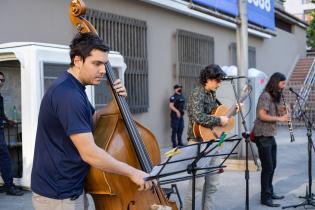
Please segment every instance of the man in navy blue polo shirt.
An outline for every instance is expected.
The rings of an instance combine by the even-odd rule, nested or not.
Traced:
[[[148,174],[115,159],[95,144],[92,132],[95,125],[104,109],[95,112],[86,95],[85,90],[85,85],[98,85],[106,72],[104,64],[108,61],[108,53],[109,49],[99,37],[91,32],[84,34],[78,34],[72,41],[70,48],[70,55],[71,61],[70,68],[66,71],[49,87],[42,100],[39,113],[33,165],[31,181],[31,188],[33,192],[33,205],[36,210],[55,209],[60,209],[64,210],[73,209],[82,209],[86,208],[84,201],[83,191],[84,179],[86,176],[90,165],[101,170],[119,174],[129,177],[134,183],[140,186],[139,190],[145,190],[151,188],[152,182],[145,182],[144,179]],[[115,91],[121,95],[126,97],[126,91],[124,86],[117,80],[114,86]]]

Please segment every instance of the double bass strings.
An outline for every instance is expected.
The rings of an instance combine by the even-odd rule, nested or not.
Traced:
[[[150,172],[152,170],[153,166],[153,165],[141,139],[141,137],[137,129],[134,121],[131,117],[131,113],[127,103],[124,97],[120,96],[113,90],[113,93],[116,99],[119,103],[118,104],[120,107],[122,111],[121,113],[123,117],[128,125],[126,127],[129,132],[130,138],[133,138],[133,143],[136,148],[135,149],[137,153],[138,157],[139,160],[143,168],[146,172]],[[116,79],[115,75],[113,73],[111,66],[109,62],[108,61],[105,65],[107,72],[106,74],[110,83],[111,83],[111,87],[113,88],[113,84]]]

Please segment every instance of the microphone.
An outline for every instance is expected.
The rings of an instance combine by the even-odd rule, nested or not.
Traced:
[[[305,100],[302,96],[295,91],[294,91],[292,87],[289,87],[289,91],[290,91],[295,94],[295,95],[303,100]]]
[[[249,78],[245,76],[226,76],[221,79],[222,80],[224,81],[225,80],[232,80],[236,79]]]

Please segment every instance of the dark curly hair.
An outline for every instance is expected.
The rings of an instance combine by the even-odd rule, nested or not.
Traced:
[[[70,46],[70,57],[71,61],[70,66],[73,67],[74,65],[74,56],[78,56],[82,58],[83,62],[85,61],[86,57],[90,56],[91,51],[95,49],[105,52],[109,52],[109,46],[105,44],[103,40],[96,34],[92,32],[88,32],[90,33],[79,33],[75,36],[71,42]]]
[[[273,101],[279,103],[281,99],[281,96],[282,92],[279,88],[279,82],[284,81],[286,80],[286,76],[284,74],[277,72],[273,74],[272,75],[269,80],[265,88],[265,91],[269,93],[271,96],[273,100]]]
[[[222,70],[220,66],[215,64],[212,64],[205,67],[205,68],[201,70],[200,74],[199,81],[201,85],[205,85],[207,82],[207,80],[215,79],[216,80],[222,80],[226,75],[226,73]]]

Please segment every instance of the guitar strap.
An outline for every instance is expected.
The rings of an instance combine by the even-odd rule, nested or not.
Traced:
[[[217,140],[219,137],[216,133],[211,127],[210,129],[212,133],[215,137]],[[222,105],[222,104],[216,97],[216,102],[218,106]]]
[[[211,91],[211,95],[213,100],[214,98],[218,106],[222,105],[222,103],[215,97],[215,93]]]
[[[222,104],[216,97],[216,102],[218,105],[218,106],[222,105]]]
[[[219,138],[216,133],[212,128],[209,128],[209,129],[211,132],[215,137],[217,140]],[[215,99],[217,106],[223,105],[222,104],[215,96]],[[212,96],[214,99],[213,93]]]

